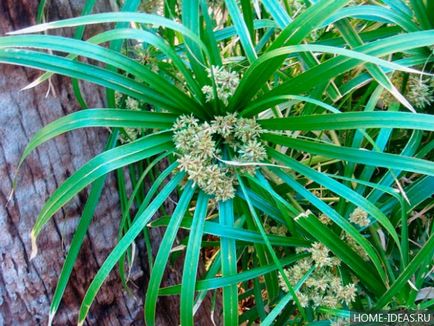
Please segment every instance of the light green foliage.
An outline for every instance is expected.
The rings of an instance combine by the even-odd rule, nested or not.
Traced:
[[[351,310],[430,308],[433,300],[421,297],[424,289],[432,287],[432,253],[434,249],[431,196],[434,192],[434,165],[432,161],[434,120],[432,113],[434,98],[433,70],[434,18],[431,1],[378,0],[374,1],[324,0],[208,1],[204,0],[162,1],[123,0],[118,3],[121,12],[90,14],[94,1],[87,1],[82,16],[38,25],[0,37],[0,63],[21,65],[45,71],[29,88],[46,81],[53,73],[73,77],[73,88],[81,109],[48,125],[36,133],[24,151],[20,164],[38,145],[68,131],[90,127],[110,127],[111,135],[105,151],[80,168],[52,194],[36,219],[32,235],[34,255],[38,236],[52,216],[87,186],[93,186],[55,292],[48,322],[54,319],[78,253],[100,197],[106,174],[117,172],[121,214],[117,244],[89,285],[80,310],[79,324],[83,324],[100,287],[117,264],[123,285],[129,287],[128,270],[135,261],[133,243],[143,239],[147,250],[150,278],[145,297],[145,322],[154,326],[158,295],[180,295],[180,324],[194,325],[194,315],[208,293],[222,303],[213,306],[213,314],[222,314],[225,325],[247,324],[284,325],[291,319],[297,325],[324,319],[339,324],[338,318],[349,316]],[[108,108],[88,109],[78,86],[81,79],[106,88]],[[160,288],[167,264],[184,259],[181,284]],[[149,228],[166,227],[163,239],[154,258]],[[115,27],[81,41],[85,27],[96,24]],[[48,30],[75,27],[75,39],[46,34]],[[170,195],[179,202],[174,212],[166,211],[165,204]],[[37,19],[43,17],[45,1],[41,1]],[[196,272],[202,263],[207,273]],[[174,247],[177,236],[183,245]]]

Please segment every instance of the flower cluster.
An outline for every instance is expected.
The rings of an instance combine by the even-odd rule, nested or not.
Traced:
[[[407,95],[408,99],[416,108],[421,109],[429,105],[434,102],[434,79],[424,79],[420,77],[415,76],[411,76],[408,81],[407,88]]]
[[[403,91],[408,100],[414,107],[418,109],[422,109],[434,102],[434,78],[423,78],[419,76],[411,75],[408,80]],[[400,72],[393,74],[391,80],[392,84],[400,91],[402,90],[404,81],[404,75]],[[393,95],[389,92],[385,90],[381,95],[382,103],[384,107],[389,107],[392,103],[396,103],[397,101]]]
[[[272,234],[280,236],[286,236],[288,232],[288,230],[284,225],[276,226],[270,226],[267,222],[264,226],[265,231],[269,234]]]
[[[356,224],[361,227],[365,227],[369,225],[370,223],[370,221],[368,217],[368,213],[364,210],[358,207],[351,213],[349,218],[352,223]]]
[[[234,159],[239,162],[246,163],[252,163],[252,165],[242,169],[248,172],[254,172],[255,167],[253,163],[263,161],[266,157],[266,151],[259,138],[262,130],[254,119],[241,118],[234,114],[228,114],[224,116],[218,116],[210,122],[201,123],[192,115],[184,115],[178,118],[173,126],[175,147],[180,155],[178,161],[180,171],[186,171],[189,179],[194,181],[204,192],[216,196],[216,200],[225,200],[235,197],[235,179],[233,167],[225,165],[219,158],[225,145],[232,150]]]
[[[236,72],[232,72],[221,67],[212,66],[211,69],[207,69],[208,75],[209,78],[213,78],[215,82],[216,90],[217,97],[226,105],[228,104],[228,99],[234,94],[237,87],[239,83],[239,77]],[[202,91],[206,97],[206,101],[209,102],[215,99],[214,92],[214,88],[210,85],[206,85],[202,87]]]
[[[311,306],[314,308],[321,306],[333,308],[341,308],[343,304],[349,305],[355,300],[356,294],[356,287],[354,283],[344,285],[339,276],[338,266],[342,262],[336,257],[331,257],[329,249],[320,243],[317,242],[312,244],[311,248],[305,249],[299,249],[299,251],[308,250],[312,255],[299,261],[295,265],[284,271],[292,286],[295,286],[311,268],[314,264],[316,268],[309,277],[296,294],[300,302],[303,307]],[[289,290],[281,275],[279,275],[280,281],[280,285],[285,292],[288,292]]]

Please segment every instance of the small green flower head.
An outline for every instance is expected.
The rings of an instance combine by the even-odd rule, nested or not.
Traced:
[[[260,136],[262,130],[261,126],[257,123],[255,119],[248,119],[242,118],[237,121],[237,124],[235,130],[235,137],[245,143],[256,138]]]
[[[352,302],[355,301],[356,295],[356,289],[354,284],[347,284],[349,285],[341,286],[340,286],[337,292],[337,296],[339,300],[347,305],[348,305]]]
[[[264,147],[261,143],[256,140],[249,140],[248,142],[242,145],[238,152],[242,155],[241,156],[242,160],[255,162],[262,161],[267,157],[266,152]]]
[[[225,116],[217,116],[212,123],[212,126],[215,128],[216,132],[226,139],[230,137],[233,132],[237,122],[238,118],[236,113],[232,113],[234,114],[228,114]]]
[[[226,106],[229,99],[235,92],[239,84],[240,79],[237,73],[227,70],[223,67],[212,66],[211,69],[207,69],[208,75],[209,78],[213,78],[216,86],[216,92],[218,99],[222,101]],[[202,86],[202,92],[205,96],[207,103],[215,99],[213,86],[209,85]]]

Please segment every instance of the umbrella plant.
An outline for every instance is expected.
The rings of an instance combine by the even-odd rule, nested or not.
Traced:
[[[32,232],[33,257],[37,252],[37,237],[54,214],[87,186],[91,189],[61,272],[51,305],[49,323],[53,320],[102,191],[107,173],[116,172],[122,215],[114,222],[119,224],[118,242],[94,277],[82,301],[78,321],[82,325],[103,282],[117,265],[121,281],[128,287],[128,270],[134,262],[134,241],[145,239],[150,273],[144,303],[146,325],[154,325],[158,296],[179,295],[181,325],[193,325],[195,313],[205,297],[220,292],[224,325],[259,322],[265,325],[310,322],[348,317],[350,312],[390,308],[425,309],[433,306],[432,296],[421,296],[432,284],[433,225],[429,219],[413,218],[412,212],[429,212],[434,185],[434,165],[432,159],[434,118],[430,113],[433,96],[434,9],[432,2],[419,0],[392,0],[360,1],[341,0],[241,1],[172,0],[156,3],[153,9],[137,0],[119,1],[120,12],[90,14],[95,1],[87,0],[81,17],[39,24],[0,37],[0,63],[28,66],[45,72],[27,88],[41,84],[55,74],[71,77],[77,101],[77,111],[48,124],[34,135],[23,154],[20,164],[37,146],[61,134],[78,128],[105,127],[110,129],[105,151],[88,161],[53,192],[37,216]],[[88,108],[80,90],[80,80],[103,86],[107,95],[106,108]],[[171,259],[183,259],[184,271],[181,283],[161,288],[165,270]],[[154,258],[150,247],[149,228],[164,228],[164,235]],[[86,26],[107,23],[111,28],[83,40]],[[74,38],[50,35],[51,30],[75,27]],[[168,199],[177,201],[174,211],[167,212],[164,205]],[[182,247],[173,247],[182,228]],[[198,265],[206,263],[206,272],[199,276]],[[43,17],[45,0],[40,3],[38,18]]]

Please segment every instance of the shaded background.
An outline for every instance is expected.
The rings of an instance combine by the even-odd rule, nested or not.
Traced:
[[[38,239],[39,255],[30,262],[30,231],[38,213],[48,196],[72,173],[93,156],[102,151],[108,132],[103,129],[78,130],[59,137],[43,145],[30,155],[20,171],[17,189],[8,205],[7,198],[21,153],[32,135],[44,125],[79,108],[74,98],[69,79],[56,76],[51,79],[53,90],[47,94],[48,82],[27,91],[18,91],[41,74],[39,71],[0,64],[0,248],[0,325],[47,325],[49,306],[64,259],[87,196],[87,191],[83,191],[49,222]],[[75,325],[81,300],[94,275],[114,245],[120,216],[115,181],[111,175],[107,180],[102,199],[81,250],[59,311],[54,321],[54,325]],[[131,277],[132,294],[122,289],[117,272],[112,272],[103,286],[92,307],[86,325],[143,325],[143,295],[148,277],[146,259],[139,241],[139,252]],[[35,24],[38,0],[0,0],[0,34]],[[84,0],[50,0],[47,12],[49,21],[76,16],[80,13]],[[178,299],[174,297],[161,298],[158,306],[157,325],[178,325]],[[83,90],[89,105],[95,107],[104,107],[104,95],[102,90],[87,84]],[[164,278],[167,285],[177,283],[181,280],[180,265],[168,269]],[[211,325],[208,300],[196,318],[197,324]],[[110,0],[97,1],[96,12],[111,11]],[[154,249],[158,247],[162,230],[153,230]],[[54,32],[70,35],[71,29]]]

